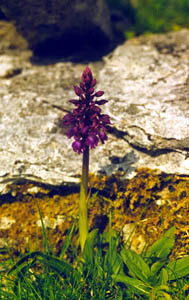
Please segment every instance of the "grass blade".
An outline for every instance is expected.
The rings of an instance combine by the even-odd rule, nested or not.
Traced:
[[[42,227],[43,237],[43,248],[45,253],[49,255],[50,253],[50,251],[48,241],[46,229],[44,224],[40,208],[38,203],[37,201],[37,205],[39,214]]]
[[[85,243],[83,254],[83,258],[84,258],[86,263],[90,266],[92,267],[94,262],[94,247],[97,241],[98,229],[95,229],[91,231],[88,235],[87,239]]]
[[[24,268],[30,264],[31,265],[34,263],[40,263],[40,264],[49,268],[54,271],[58,272],[61,275],[72,278],[77,278],[77,280],[80,276],[79,272],[74,269],[70,264],[63,260],[61,260],[55,257],[49,256],[51,255],[44,254],[38,251],[36,251],[26,255],[19,260],[8,272],[8,276],[9,275],[15,274],[19,272],[24,272]]]
[[[66,236],[66,238],[61,251],[60,258],[61,259],[63,258],[66,252],[71,244],[72,240],[72,237],[74,233],[75,229],[75,221],[72,226],[70,228]]]

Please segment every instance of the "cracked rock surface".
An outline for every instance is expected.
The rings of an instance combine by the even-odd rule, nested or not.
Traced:
[[[113,124],[113,129],[106,144],[102,145],[91,151],[90,162],[90,172],[108,174],[121,171],[129,178],[133,177],[137,168],[142,167],[157,168],[167,173],[189,174],[189,44],[189,30],[182,30],[177,32],[160,35],[142,36],[125,42],[107,55],[100,61],[88,64],[97,80],[97,88],[105,91],[105,99],[110,100],[103,108],[104,113],[110,114]],[[60,126],[60,121],[66,112],[71,110],[74,106],[67,101],[74,97],[73,85],[78,84],[86,64],[82,63],[75,63],[70,59],[53,62],[34,64],[31,59],[32,53],[27,48],[16,46],[10,48],[3,35],[0,41],[0,162],[0,193],[7,193],[9,183],[24,178],[56,185],[67,182],[78,181],[81,170],[82,157],[73,152],[70,140],[66,137],[65,132]],[[11,34],[9,44],[13,43]]]

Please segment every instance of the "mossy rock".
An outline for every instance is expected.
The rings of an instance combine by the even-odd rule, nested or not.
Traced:
[[[90,174],[89,179],[91,188],[91,198],[89,202],[89,229],[98,227],[101,231],[108,230],[108,217],[111,210],[112,216],[112,223],[113,229],[122,232],[125,224],[136,225],[132,239],[131,246],[135,251],[140,252],[144,246],[149,246],[156,240],[169,228],[174,225],[176,228],[176,242],[172,253],[172,257],[176,257],[185,255],[189,252],[187,232],[188,228],[188,218],[187,211],[189,196],[189,176],[185,176],[161,173],[159,170],[154,170],[143,168],[138,170],[137,175],[133,178],[129,180],[123,179],[122,174],[118,174],[107,177]],[[33,182],[27,182],[11,186],[12,194],[6,195],[6,199],[1,199],[0,214],[0,240],[1,248],[5,247],[6,241],[13,253],[24,253],[29,250],[43,249],[42,232],[39,215],[38,206],[39,206],[46,226],[50,245],[56,253],[60,252],[67,232],[75,219],[78,224],[79,187],[67,190],[59,188],[55,188],[39,185]],[[77,230],[72,242],[77,243],[78,235]]]

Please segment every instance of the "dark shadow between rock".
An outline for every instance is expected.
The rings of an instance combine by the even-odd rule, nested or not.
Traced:
[[[0,20],[7,20],[6,16],[5,15],[2,11],[1,9],[0,12]]]
[[[101,61],[102,57],[113,51],[116,47],[124,41],[124,40],[121,36],[117,37],[110,41],[105,37],[101,34],[96,35],[94,31],[88,33],[88,35],[77,35],[67,34],[63,36],[58,39],[50,39],[46,40],[38,45],[33,49],[33,54],[30,60],[32,64],[37,65],[45,65],[57,63],[59,61],[65,62],[66,61],[70,61],[74,63],[85,63]]]
[[[11,178],[5,179],[5,181],[1,181],[2,184],[6,181],[9,187],[7,193],[0,195],[0,204],[5,203],[11,203],[15,201],[15,198],[23,200],[23,195],[27,196],[28,195],[32,196],[27,190],[27,186],[31,185],[31,186],[39,188],[39,192],[35,193],[35,197],[42,198],[45,196],[43,195],[48,195],[49,197],[53,197],[53,195],[57,194],[62,196],[66,196],[75,193],[79,193],[80,189],[80,185],[76,183],[64,182],[62,184],[58,185],[54,185],[45,183],[41,181],[33,180],[27,179],[22,176],[24,175],[20,176],[22,177],[14,176]],[[24,187],[25,185],[25,191],[24,193],[22,189],[20,190],[19,191],[19,187]],[[40,192],[40,188],[41,188],[47,191],[44,193]],[[30,175],[26,175],[26,177],[30,178]]]

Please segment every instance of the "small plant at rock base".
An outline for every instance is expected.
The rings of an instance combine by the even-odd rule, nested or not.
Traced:
[[[95,92],[96,79],[93,76],[91,71],[89,67],[86,67],[82,75],[82,81],[79,86],[74,86],[75,93],[80,99],[74,99],[68,100],[77,107],[71,112],[65,115],[63,119],[63,125],[70,127],[67,131],[67,136],[70,138],[74,137],[74,142],[72,143],[72,147],[75,152],[79,154],[82,152],[83,156],[82,173],[80,191],[79,220],[79,230],[81,250],[83,251],[85,243],[88,233],[88,215],[87,211],[88,189],[88,181],[89,159],[89,149],[96,148],[100,140],[103,144],[107,139],[107,132],[110,128],[110,117],[106,114],[102,114],[100,106],[108,102],[107,100],[95,100],[100,97],[105,93],[103,91],[99,91]]]
[[[188,276],[189,272],[189,256],[178,260],[173,261],[169,261],[168,257],[174,245],[175,240],[175,236],[174,234],[175,228],[173,227],[166,232],[163,237],[156,241],[147,252],[142,255],[136,253],[130,249],[123,247],[120,253],[125,267],[120,270],[119,274],[113,275],[113,276],[116,281],[126,285],[128,289],[128,293],[130,293],[130,297],[136,295],[139,297],[144,297],[141,299],[147,299],[151,300],[160,299],[164,299],[171,300],[172,291],[170,287],[172,281],[175,281],[183,277]],[[127,272],[124,271],[127,269]]]

